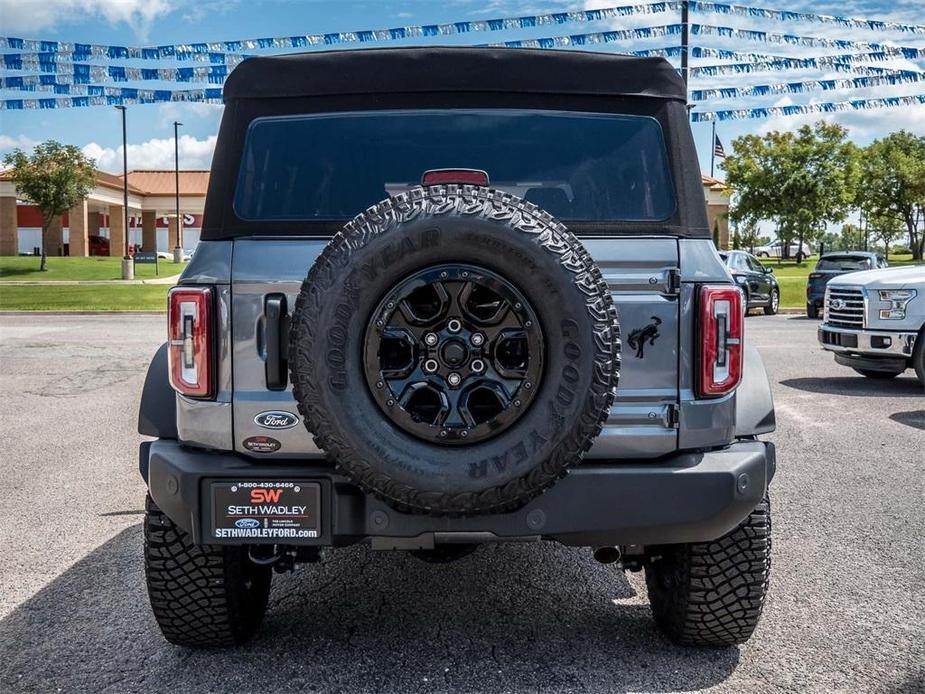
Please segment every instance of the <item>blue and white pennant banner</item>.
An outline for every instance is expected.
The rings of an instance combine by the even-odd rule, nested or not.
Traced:
[[[186,83],[191,82],[208,82],[214,84],[222,84],[230,73],[231,67],[223,65],[169,68],[146,68],[61,62],[53,62],[21,61],[18,68],[6,68],[12,70],[25,70],[36,71],[55,76],[57,82],[69,84],[89,84],[95,82],[165,81]],[[5,77],[3,81],[3,87],[9,89],[19,88],[16,77]],[[33,85],[35,76],[30,76]]]
[[[16,67],[23,64],[35,65],[40,64],[46,64],[53,65],[60,62],[83,62],[101,58],[76,51],[34,52],[28,52],[7,53],[0,55],[2,61],[0,68],[12,70],[23,69],[35,69]],[[221,53],[210,52],[197,54],[186,62],[199,62],[220,65],[235,66],[244,60],[253,56],[249,54]]]
[[[854,53],[824,55],[810,58],[800,58],[774,54],[747,52],[705,47],[691,47],[691,58],[709,58],[747,62],[786,61],[791,60],[800,67],[807,60],[814,61],[814,65],[822,67],[835,63],[850,64],[873,62],[882,62],[895,60],[897,56],[893,53],[882,51],[873,51]],[[901,71],[897,68],[878,67],[879,70],[889,71],[893,70]]]
[[[69,96],[33,99],[10,99],[0,100],[0,110],[62,109],[103,105],[126,105],[177,102],[222,103],[222,90],[218,88],[174,91],[168,90],[151,90],[124,88],[117,93],[104,91],[84,96]],[[88,92],[92,89],[88,86]],[[105,89],[97,87],[93,89]]]
[[[695,102],[730,99],[804,93],[820,90],[824,91],[857,89],[925,82],[925,74],[917,71],[898,75],[894,74],[840,79],[813,80],[742,87],[723,87],[690,91],[690,100]]]
[[[835,48],[841,49],[885,52],[895,56],[914,60],[925,58],[925,48],[905,46],[897,46],[881,43],[829,38],[825,37],[784,34],[725,26],[698,24],[690,24],[691,35],[706,35],[747,40],[751,41],[799,46]]]
[[[611,43],[630,40],[638,40],[671,36],[679,36],[682,32],[683,26],[679,24],[657,26],[556,36],[528,39],[514,40],[487,44],[483,44],[492,47],[531,48],[554,48],[582,46]]]
[[[857,99],[840,102],[814,103],[807,104],[749,108],[704,112],[691,112],[691,122],[707,122],[800,115],[819,113],[829,113],[887,108],[906,107],[916,105],[925,105],[925,94],[864,99]]]
[[[906,33],[925,34],[925,25],[911,24],[895,22],[846,17],[772,9],[695,0],[690,0],[689,7],[691,12],[700,12],[751,17],[786,22],[820,23],[831,24],[847,28],[866,29],[876,31],[897,31]]]
[[[0,37],[0,48],[28,52],[53,53],[65,52],[77,56],[73,59],[80,62],[92,59],[185,60],[212,53],[237,53],[265,49],[297,49],[318,46],[339,46],[344,44],[385,42],[424,37],[436,37],[470,33],[528,29],[536,27],[595,22],[622,17],[648,15],[680,10],[680,2],[674,0],[617,6],[606,8],[531,15],[484,20],[473,20],[431,25],[409,25],[395,28],[323,33],[292,36],[140,47],[62,42],[5,37]]]

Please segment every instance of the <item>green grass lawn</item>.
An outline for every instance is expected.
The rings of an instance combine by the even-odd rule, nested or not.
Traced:
[[[166,311],[166,297],[171,285],[70,285],[64,286],[42,285],[12,286],[4,285],[0,287],[0,310],[43,311]]]
[[[0,280],[19,281],[84,280],[121,280],[121,257],[48,257],[46,272],[39,272],[40,258],[32,256],[2,256],[0,260]],[[161,260],[158,264],[161,277],[172,276],[180,273],[185,265],[175,263],[171,260]],[[156,277],[154,264],[136,264],[134,276],[138,279],[151,279]]]

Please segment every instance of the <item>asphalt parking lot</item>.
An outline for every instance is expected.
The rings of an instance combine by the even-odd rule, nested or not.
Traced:
[[[693,650],[674,647],[658,635],[650,618],[642,577],[595,563],[590,552],[547,544],[486,548],[452,565],[430,565],[400,554],[374,553],[362,546],[327,554],[325,562],[276,579],[264,628],[254,642],[233,652],[191,653],[164,643],[149,613],[142,569],[140,520],[145,490],[137,472],[136,408],[148,359],[164,336],[163,316],[1,316],[0,322],[0,691],[401,691],[687,691],[714,687],[721,691],[922,691],[925,687],[925,393],[910,374],[891,382],[868,381],[839,366],[815,345],[815,322],[796,316],[749,317],[746,334],[761,350],[772,380],[778,415],[778,474],[773,485],[774,533],[773,581],[762,624],[750,642],[740,648]]]

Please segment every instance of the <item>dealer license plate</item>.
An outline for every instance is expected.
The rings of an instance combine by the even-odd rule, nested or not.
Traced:
[[[217,540],[232,541],[263,541],[284,543],[288,541],[312,539],[320,537],[321,492],[319,483],[299,481],[261,481],[211,483],[213,518],[212,537]]]

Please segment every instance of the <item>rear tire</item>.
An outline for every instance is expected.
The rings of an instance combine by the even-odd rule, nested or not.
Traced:
[[[867,378],[878,380],[889,380],[898,376],[903,372],[880,371],[876,370],[855,368],[854,370],[859,374]]]
[[[769,497],[765,498],[740,525],[725,535],[711,542],[682,544],[653,548],[660,557],[646,566],[646,582],[652,610],[657,626],[674,643],[689,646],[728,646],[745,642],[752,634],[760,618],[768,589],[771,560],[771,518]]]
[[[258,566],[249,560],[247,547],[195,545],[188,534],[173,523],[148,496],[146,501],[144,554],[148,593],[152,610],[164,637],[171,643],[191,648],[217,648],[238,645],[250,639],[259,627],[266,610],[272,575],[270,566]]]
[[[779,310],[779,304],[780,296],[779,291],[775,289],[771,293],[768,305],[762,309],[765,315],[776,315]]]
[[[819,319],[819,310],[818,306],[814,303],[810,303],[806,305],[806,314],[808,318],[813,319]]]

